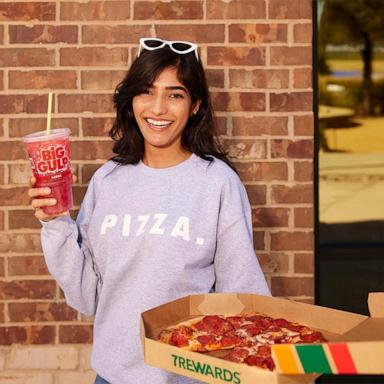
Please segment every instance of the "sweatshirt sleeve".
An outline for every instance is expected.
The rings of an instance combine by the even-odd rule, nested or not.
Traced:
[[[218,223],[217,242],[214,261],[216,278],[215,289],[216,292],[226,292],[253,293],[263,295],[271,295],[271,294],[253,247],[253,238],[251,214],[251,209],[245,188],[238,177],[235,174],[224,186],[221,195],[221,203]]]
[[[88,224],[94,208],[95,200],[94,182],[92,180],[89,186],[78,215],[77,222],[73,221],[69,215],[57,218],[48,222],[42,222],[41,241],[45,259],[48,269],[63,291],[68,304],[80,312],[90,316],[95,315],[98,299],[102,285],[102,279],[94,260],[91,247],[87,238],[87,232]]]

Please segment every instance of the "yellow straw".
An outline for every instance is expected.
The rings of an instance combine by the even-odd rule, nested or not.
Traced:
[[[48,111],[47,118],[46,133],[49,134],[51,129],[51,121],[52,103],[52,92],[49,92],[48,97]]]

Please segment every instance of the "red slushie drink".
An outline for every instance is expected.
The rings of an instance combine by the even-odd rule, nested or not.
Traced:
[[[36,179],[36,187],[49,187],[52,193],[44,198],[56,198],[57,204],[53,206],[47,206],[42,209],[47,214],[57,214],[68,210],[73,207],[72,184],[72,178],[70,162],[70,154],[69,139],[70,131],[68,128],[54,129],[48,133],[45,131],[40,131],[26,136],[22,139],[28,153],[33,173]]]

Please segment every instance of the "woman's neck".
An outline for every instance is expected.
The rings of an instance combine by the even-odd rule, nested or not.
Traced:
[[[152,168],[166,168],[174,166],[186,160],[191,156],[191,152],[185,150],[181,150],[176,152],[170,152],[165,149],[160,149],[152,150],[146,149],[144,154],[143,163],[148,166]]]

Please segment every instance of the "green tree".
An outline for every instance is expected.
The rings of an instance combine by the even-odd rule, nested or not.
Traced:
[[[319,25],[319,51],[324,50],[326,44],[343,45],[348,44],[358,46],[362,46],[361,54],[363,62],[363,81],[362,85],[363,97],[363,113],[367,115],[373,113],[372,90],[373,86],[372,79],[372,71],[373,51],[375,43],[384,41],[384,0],[321,0],[323,4],[323,10]]]

